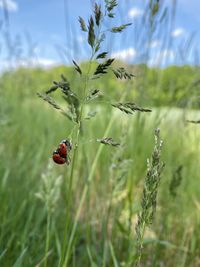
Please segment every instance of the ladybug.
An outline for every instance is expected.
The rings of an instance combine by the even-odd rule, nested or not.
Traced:
[[[64,158],[68,157],[67,156],[67,147],[65,143],[60,143],[57,150],[58,150],[59,155]]]
[[[62,140],[59,145],[58,147],[53,153],[52,157],[54,162],[61,165],[62,164],[66,163],[68,166],[70,162],[69,153],[72,149],[72,145],[70,141],[66,140]]]
[[[68,158],[67,157],[68,152],[72,150],[72,146],[71,142],[67,140],[63,140],[59,145],[58,150],[59,155],[64,158]]]
[[[59,153],[58,149],[54,151],[52,157],[54,162],[60,165],[63,164],[67,163],[66,162],[66,158],[61,157]]]

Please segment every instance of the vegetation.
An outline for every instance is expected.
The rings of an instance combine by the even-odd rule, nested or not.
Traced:
[[[197,67],[187,65],[183,66],[170,66],[162,69],[156,68],[151,68],[144,65],[125,65],[122,63],[115,61],[114,66],[122,64],[128,69],[130,73],[134,73],[137,77],[128,83],[128,85],[131,89],[127,98],[132,99],[138,103],[155,107],[166,106],[171,107],[192,108],[199,109],[200,105],[198,98],[198,93],[200,89],[199,75],[200,69]],[[47,70],[41,69],[17,69],[16,71],[4,73],[1,78],[1,83],[6,85],[7,90],[15,88],[19,94],[24,94],[29,97],[38,91],[38,87],[45,91],[53,81],[51,80],[56,80],[60,79],[60,74],[64,72],[70,81],[72,87],[74,88],[78,78],[75,74],[73,66],[59,66]],[[112,72],[108,72],[103,79],[95,81],[94,85],[112,99],[119,99],[124,87],[124,81],[117,80]],[[81,63],[81,69],[87,69],[88,63]]]
[[[107,13],[102,14],[100,6],[95,5],[94,14],[87,25],[82,17],[79,18],[81,28],[88,37],[88,43],[91,48],[91,61],[79,64],[73,60],[73,67],[58,67],[50,70],[32,69],[20,69],[2,74],[0,81],[1,90],[0,101],[0,211],[1,217],[0,230],[0,266],[88,266],[97,267],[138,266],[195,267],[199,266],[200,233],[199,229],[200,223],[199,212],[200,204],[199,169],[200,137],[198,124],[188,122],[197,122],[200,117],[198,97],[199,86],[198,67],[184,66],[180,67],[174,66],[163,69],[149,68],[145,65],[124,65],[108,57],[108,53],[100,50],[103,39],[100,33],[101,19],[105,16],[111,20],[115,15],[113,11],[117,4],[114,0],[105,0]],[[52,162],[52,153],[62,139],[71,139],[73,146],[70,165],[57,165]],[[129,23],[109,29],[113,34],[127,29]],[[153,17],[158,13],[158,6],[151,1],[151,13]]]
[[[198,119],[200,115],[198,111],[185,110],[173,108],[153,108],[152,114],[136,114],[131,118],[117,110],[107,106],[100,107],[95,104],[96,117],[85,123],[87,138],[83,138],[80,143],[80,149],[73,188],[73,207],[72,214],[76,212],[80,199],[80,194],[85,183],[87,175],[99,145],[95,138],[103,138],[103,131],[112,115],[114,119],[114,125],[108,134],[123,145],[119,148],[104,146],[96,167],[93,181],[90,185],[89,195],[80,215],[73,252],[74,266],[88,266],[95,265],[114,266],[113,259],[120,265],[125,264],[128,252],[133,253],[136,239],[135,226],[146,169],[146,159],[150,157],[153,144],[153,133],[155,128],[160,127],[162,138],[164,142],[162,158],[166,165],[161,184],[156,218],[150,230],[146,232],[144,242],[144,253],[142,261],[145,265],[155,266],[162,263],[166,266],[198,266],[199,260],[200,235],[199,230],[199,205],[200,201],[199,182],[199,129],[198,125],[186,123],[186,119]],[[46,171],[52,152],[63,138],[70,135],[71,122],[63,123],[63,117],[38,99],[33,88],[42,88],[34,85],[42,80],[39,76],[26,83],[27,75],[23,86],[19,85],[24,77],[18,75],[14,80],[11,75],[7,82],[2,84],[3,101],[1,107],[1,150],[0,171],[1,181],[0,192],[1,204],[0,208],[1,218],[1,253],[0,262],[2,266],[11,266],[18,262],[18,266],[35,266],[44,259],[44,241],[46,237],[46,209],[35,195],[40,190],[41,176]],[[61,191],[51,222],[49,260],[52,266],[57,266],[60,255],[66,214],[65,206],[66,195],[65,195],[70,168],[54,165],[52,172],[56,181],[59,175],[63,176]],[[172,178],[180,165],[183,165],[181,186],[177,190],[177,196],[172,198],[169,190]]]

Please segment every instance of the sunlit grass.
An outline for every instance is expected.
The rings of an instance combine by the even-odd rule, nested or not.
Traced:
[[[103,130],[111,116],[115,116],[114,125],[109,135],[119,141],[123,127],[127,127],[127,138],[123,157],[132,160],[126,182],[113,198],[112,205],[112,215],[109,224],[109,236],[112,235],[112,246],[118,263],[123,262],[125,258],[127,247],[134,249],[134,226],[141,196],[142,181],[145,175],[146,159],[150,157],[153,145],[153,131],[159,125],[164,142],[163,153],[163,160],[166,165],[161,186],[160,202],[158,206],[158,215],[151,234],[151,244],[145,241],[147,252],[157,247],[157,252],[154,259],[147,255],[147,261],[154,260],[163,262],[167,266],[177,266],[173,263],[183,261],[182,254],[185,258],[184,264],[188,263],[197,266],[200,241],[198,229],[199,225],[199,218],[197,213],[200,201],[199,178],[200,129],[195,125],[186,123],[185,118],[199,118],[199,111],[187,111],[179,109],[157,108],[150,115],[136,114],[126,123],[127,117],[119,112],[97,108],[100,113],[99,120],[93,119],[89,127],[85,126],[84,130],[88,138],[80,141],[80,153],[73,191],[74,211],[79,203],[80,193],[85,182],[84,178],[87,174],[97,149],[96,138],[102,137]],[[44,105],[40,101],[26,99],[23,103],[9,101],[10,108],[7,113],[7,123],[2,128],[0,172],[1,178],[0,193],[1,205],[1,229],[0,242],[1,246],[0,263],[4,266],[10,266],[17,262],[21,262],[18,266],[34,266],[43,260],[46,217],[45,210],[35,196],[39,189],[41,181],[41,175],[45,170],[52,152],[59,141],[67,136],[71,132],[66,132],[61,116]],[[84,205],[80,218],[76,238],[76,249],[73,256],[77,266],[87,266],[91,260],[89,254],[97,265],[101,265],[102,256],[108,267],[113,265],[113,255],[108,241],[104,240],[102,234],[107,205],[110,197],[111,183],[109,169],[112,163],[112,156],[118,148],[109,149],[105,146],[98,162],[94,179],[90,187],[90,201]],[[60,197],[59,204],[52,222],[49,259],[55,267],[59,260],[64,221],[65,185],[63,185],[63,192]],[[183,164],[183,181],[178,191],[176,200],[170,200],[169,191],[170,180],[179,164]],[[128,193],[130,189],[132,185],[132,220],[131,235],[126,236],[130,210]],[[55,178],[61,174],[65,175],[69,167],[55,167]],[[158,251],[162,252],[162,257]],[[149,235],[147,231],[147,239]]]

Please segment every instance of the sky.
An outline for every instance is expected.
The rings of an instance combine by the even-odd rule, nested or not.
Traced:
[[[1,58],[0,69],[5,68],[10,63],[11,53],[16,55],[11,57],[15,64],[27,64],[40,65],[44,67],[48,67],[61,64],[70,64],[73,58],[78,61],[87,60],[90,54],[90,50],[87,44],[87,36],[81,32],[78,21],[79,15],[87,21],[92,9],[93,4],[93,0],[0,0],[0,21],[2,21],[0,31],[0,54]],[[116,21],[105,22],[105,27],[120,25],[124,23],[134,23],[123,34],[108,34],[108,38],[103,48],[110,51],[110,55],[126,62],[133,63],[140,63],[144,62],[151,66],[164,66],[172,64],[199,64],[198,59],[198,52],[200,45],[200,34],[199,30],[200,20],[199,12],[200,8],[200,0],[160,0],[161,5],[164,13],[164,8],[168,7],[169,20],[165,23],[157,19],[156,30],[149,39],[148,27],[143,23],[143,19],[147,12],[146,8],[148,0],[120,0],[118,9],[116,11]],[[176,2],[176,9],[173,14],[172,7],[174,2]],[[103,4],[103,0],[97,1]]]

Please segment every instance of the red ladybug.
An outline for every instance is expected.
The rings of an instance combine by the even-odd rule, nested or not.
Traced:
[[[66,158],[68,154],[68,152],[72,150],[72,146],[71,142],[67,140],[62,140],[64,141],[61,141],[60,145],[59,143],[58,151],[61,157]]]
[[[72,150],[72,146],[71,142],[67,140],[62,140],[57,149],[53,152],[53,156],[52,157],[54,162],[58,164],[62,164],[67,163],[65,164],[69,165],[70,161],[69,155],[68,155],[71,150]]]
[[[67,156],[67,147],[65,143],[60,143],[58,148],[58,152],[61,157],[66,158]]]
[[[66,160],[66,158],[61,157],[58,150],[55,150],[53,153],[52,157],[54,162],[60,165],[63,164],[67,163]]]

